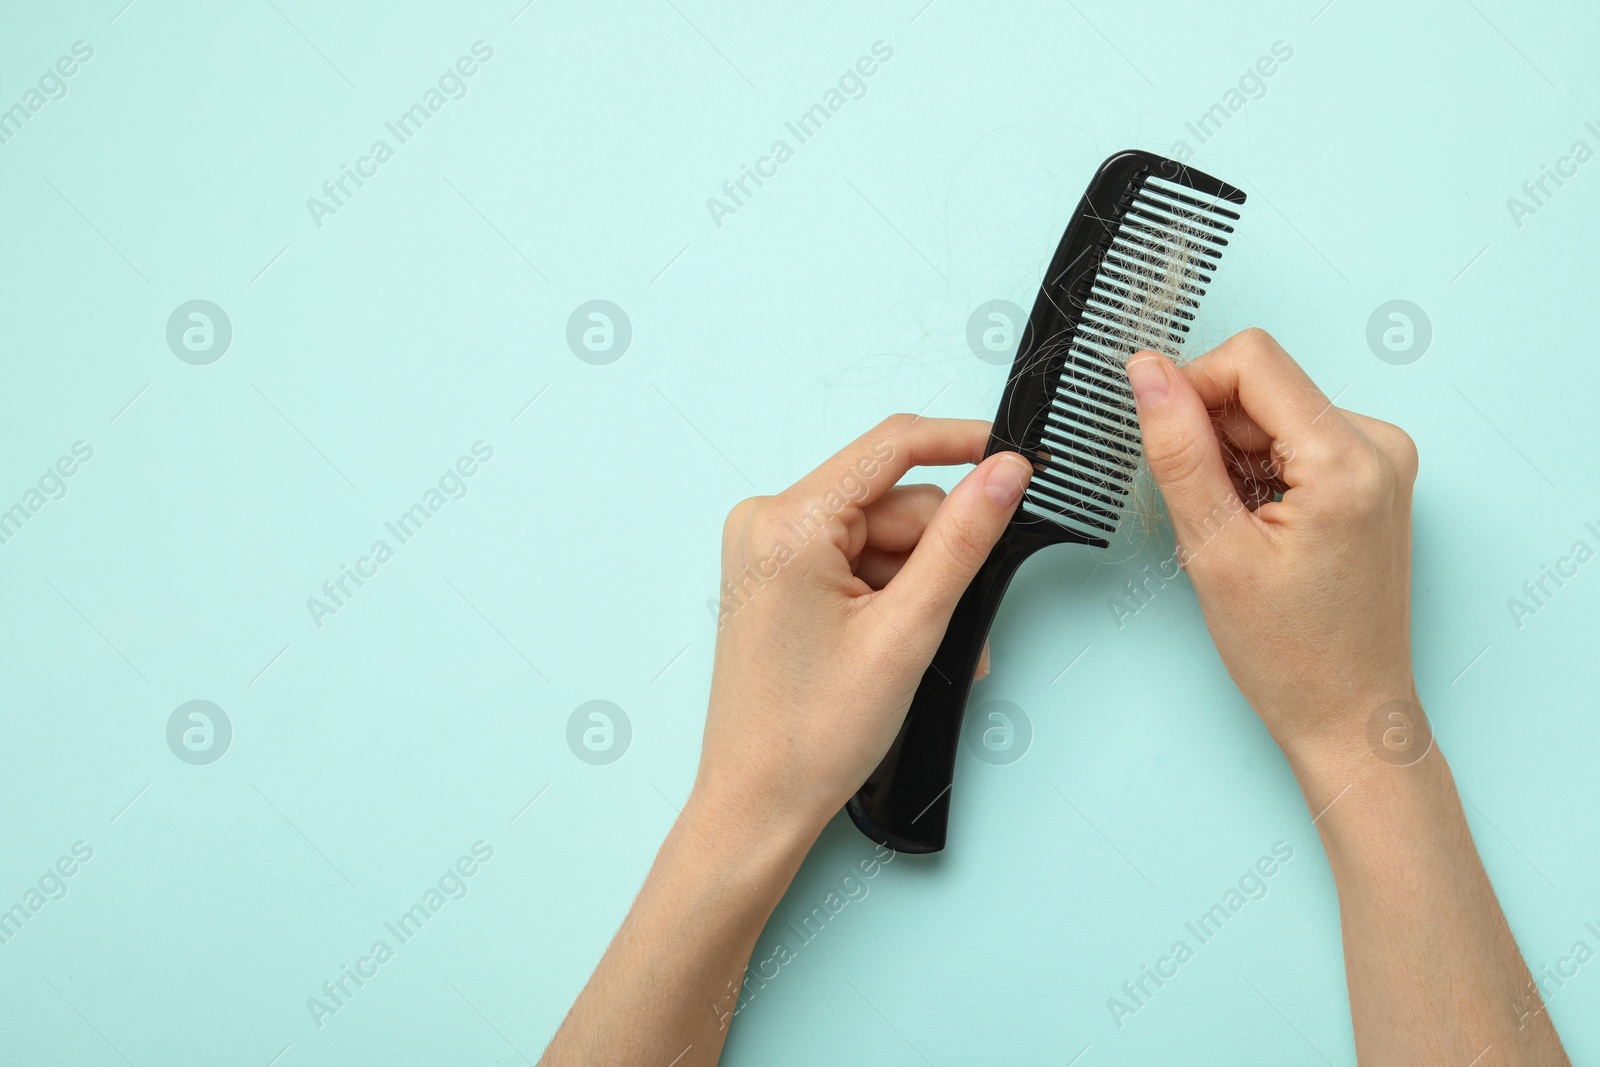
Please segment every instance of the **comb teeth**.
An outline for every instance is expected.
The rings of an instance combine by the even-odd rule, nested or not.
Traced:
[[[1092,284],[1081,297],[1072,297],[1073,325],[1051,341],[1045,354],[1061,363],[1033,457],[1036,471],[1022,502],[1024,511],[1060,524],[1100,544],[1115,531],[1143,453],[1137,419],[1124,368],[1130,354],[1149,348],[1176,357],[1239,215],[1226,201],[1151,174],[1137,185],[1100,257]]]

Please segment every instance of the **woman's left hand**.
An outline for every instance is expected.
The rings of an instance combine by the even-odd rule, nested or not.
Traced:
[[[775,817],[818,833],[878,765],[899,730],[913,695],[942,638],[956,604],[1011,518],[1033,470],[1024,457],[1010,451],[983,459],[991,428],[987,422],[894,415],[779,495],[743,500],[730,512],[723,531],[721,612],[709,711],[695,792],[700,800],[760,826]],[[896,484],[914,466],[979,463],[947,496],[936,486]]]

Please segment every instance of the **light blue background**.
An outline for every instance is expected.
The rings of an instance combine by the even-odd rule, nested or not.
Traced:
[[[10,506],[79,439],[95,456],[0,551],[4,698],[0,907],[18,899],[80,839],[95,855],[0,951],[0,1059],[8,1063],[505,1063],[535,1060],[620,921],[692,780],[712,658],[719,522],[738,498],[779,489],[892,410],[991,418],[1006,372],[967,348],[967,315],[992,298],[1026,305],[1089,174],[1114,149],[1191,147],[1195,162],[1252,194],[1227,282],[1208,306],[1207,341],[1251,324],[1268,327],[1342,405],[1402,423],[1419,441],[1414,631],[1419,682],[1507,916],[1537,972],[1600,924],[1593,646],[1600,574],[1591,564],[1518,629],[1505,603],[1600,521],[1592,334],[1600,162],[1590,162],[1519,228],[1505,202],[1600,120],[1593,5],[1473,1],[1009,6],[950,0],[764,7],[685,0],[589,5],[550,0],[422,5],[103,1],[5,8],[0,106],[10,106],[78,39],[95,55],[0,151],[4,368],[0,506]],[[1035,736],[1020,762],[996,767],[962,755],[948,852],[893,862],[738,1016],[725,1061],[740,1064],[1352,1062],[1334,887],[1292,776],[1218,663],[1189,589],[1171,588],[1119,630],[1105,604],[1156,545],[1132,563],[1061,548],[1026,566],[994,628],[995,672],[973,695],[1025,708]],[[1105,1004],[1278,840],[1295,859],[1119,1030]],[[494,58],[334,216],[315,226],[305,202],[481,39]],[[494,458],[320,630],[305,603],[481,439]],[[494,858],[320,1030],[305,1004],[480,839]],[[705,203],[881,39],[893,60],[720,229]],[[761,946],[810,909],[872,848],[841,816],[809,859]],[[1371,311],[1395,297],[1417,302],[1433,321],[1432,348],[1408,367],[1380,362],[1364,341]],[[166,747],[167,716],[197,697],[224,707],[235,734],[221,761],[190,767]],[[193,298],[224,307],[235,335],[219,363],[192,367],[166,347],[167,316]],[[635,337],[613,365],[580,362],[564,341],[568,315],[596,297],[624,307]],[[613,700],[632,720],[632,747],[609,767],[580,763],[564,741],[573,708]],[[1589,963],[1548,1004],[1576,1061],[1600,1059],[1600,963]],[[1294,55],[1204,146],[1183,131],[1281,39]]]

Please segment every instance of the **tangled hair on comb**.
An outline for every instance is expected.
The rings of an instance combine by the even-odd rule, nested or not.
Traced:
[[[1199,280],[1198,266],[1203,245],[1181,230],[1174,230],[1161,259],[1129,261],[1126,270],[1131,309],[1138,325],[1135,332],[1156,343],[1142,346],[1128,342],[1119,343],[1112,353],[1124,369],[1133,354],[1142,351],[1157,350],[1178,365],[1186,362],[1181,345],[1170,340],[1177,324],[1194,317],[1187,308],[1194,303],[1184,296],[1185,291],[1194,292]],[[1135,517],[1144,536],[1155,534],[1165,516],[1165,507],[1141,447],[1131,489],[1128,511]]]
[[[1134,398],[1126,374],[1127,361],[1140,351],[1153,350],[1176,360],[1193,324],[1238,214],[1205,196],[1222,197],[1154,173],[1137,173],[1113,202],[1100,189],[1063,239],[1029,324],[1043,331],[1037,349],[1019,354],[997,421],[1003,440],[1019,442],[1034,460],[1036,473],[1021,502],[1024,513],[1059,525],[1071,536],[1105,548],[1111,537],[1131,531],[1130,512],[1149,535],[1160,520],[1160,508],[1147,471]],[[1224,186],[1228,199],[1242,202],[1243,194]]]

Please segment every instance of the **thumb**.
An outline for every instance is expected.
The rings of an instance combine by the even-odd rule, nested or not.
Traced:
[[[901,570],[877,596],[907,613],[917,625],[944,630],[957,603],[991,551],[1015,511],[1032,474],[1032,465],[1017,452],[1002,452],[990,457],[967,474],[940,504]]]
[[[1126,369],[1135,400],[1145,456],[1164,499],[1180,544],[1197,551],[1199,544],[1214,536],[1239,509],[1229,505],[1235,494],[1207,408],[1193,385],[1166,357],[1153,352],[1141,352],[1129,359]]]

